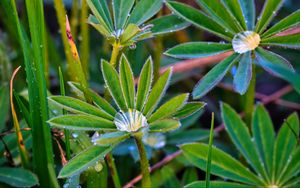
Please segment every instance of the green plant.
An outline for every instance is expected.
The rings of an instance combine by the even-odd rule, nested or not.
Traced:
[[[218,43],[214,42],[192,42],[178,45],[166,51],[165,54],[177,58],[196,58],[212,56],[226,52],[234,52],[231,55],[219,63],[202,78],[194,88],[193,93],[193,98],[200,98],[209,92],[213,87],[217,85],[231,68],[239,62],[237,70],[234,76],[233,84],[234,90],[241,94],[246,92],[253,74],[256,74],[252,68],[252,63],[256,64],[272,74],[280,77],[291,83],[298,92],[300,91],[299,75],[296,74],[291,64],[285,59],[277,54],[264,49],[263,47],[277,46],[287,48],[300,48],[300,34],[292,34],[285,36],[280,36],[281,32],[285,31],[300,24],[300,11],[297,11],[268,29],[266,28],[270,23],[282,4],[284,0],[267,0],[255,25],[255,7],[254,0],[198,0],[196,1],[203,11],[198,10],[182,3],[171,1],[167,2],[168,7],[177,15],[196,26],[214,34],[228,42],[229,43],[222,42]],[[253,75],[254,80],[256,75]]]
[[[259,187],[276,188],[281,187],[285,188],[292,187],[299,187],[300,160],[299,133],[299,119],[296,113],[290,115],[281,127],[276,137],[272,122],[268,113],[262,105],[258,105],[254,111],[252,124],[251,135],[250,131],[238,115],[229,105],[222,103],[221,105],[223,121],[226,129],[233,143],[248,164],[247,166],[232,157],[220,149],[213,148],[212,151],[211,173],[216,175],[233,181],[234,182],[211,181],[211,187]],[[184,144],[181,147],[185,156],[190,162],[203,170],[205,170],[208,152],[208,145],[200,143]],[[201,187],[205,182],[198,181],[186,186],[187,187]]]
[[[112,97],[116,105],[119,112],[104,99],[92,91],[89,92],[95,106],[75,98],[63,96],[50,96],[49,100],[68,111],[75,113],[71,115],[64,115],[52,118],[49,122],[51,125],[60,128],[82,131],[98,131],[102,134],[97,138],[93,138],[93,141],[96,145],[79,154],[66,165],[60,172],[60,177],[67,177],[77,173],[81,172],[107,154],[117,144],[131,137],[135,139],[139,151],[143,177],[143,185],[149,187],[151,183],[148,168],[148,163],[142,139],[145,133],[160,132],[168,132],[177,129],[180,125],[179,119],[190,115],[201,109],[205,103],[197,102],[186,103],[189,94],[181,94],[171,99],[156,109],[167,88],[168,83],[171,77],[172,70],[168,69],[158,80],[152,88],[151,85],[153,74],[152,62],[151,57],[147,60],[141,72],[137,91],[135,91],[135,86],[134,79],[130,65],[126,57],[123,54],[120,60],[119,75],[113,66],[104,60],[101,62],[101,67],[106,86]],[[71,83],[72,87],[82,93],[83,89],[78,83]]]

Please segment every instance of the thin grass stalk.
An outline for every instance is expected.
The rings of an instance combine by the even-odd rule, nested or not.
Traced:
[[[74,0],[72,1],[71,16],[70,21],[72,33],[74,38],[77,38],[78,29],[78,25],[79,9],[79,0]]]
[[[86,0],[82,0],[81,15],[81,40],[82,38],[80,45],[81,59],[83,70],[88,80],[89,76],[89,54],[90,50],[89,45],[89,41],[90,37],[89,36],[89,28],[87,23],[88,11],[89,10],[88,7]]]
[[[214,113],[212,113],[211,121],[211,125],[209,141],[209,148],[207,157],[206,174],[206,179],[205,177],[206,183],[206,188],[209,188],[210,186],[210,178],[211,166],[212,150],[213,143],[214,131]]]

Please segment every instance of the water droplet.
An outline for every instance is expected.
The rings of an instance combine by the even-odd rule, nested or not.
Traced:
[[[260,36],[256,33],[252,31],[245,31],[240,33],[239,33],[235,35],[232,41],[232,44],[234,51],[240,54],[245,53],[249,51],[251,51],[258,47],[259,44],[261,39],[260,40]]]
[[[114,122],[118,130],[122,131],[131,132],[135,132],[139,130],[144,127],[148,127],[150,125],[148,125],[146,117],[140,112],[134,109],[128,109],[128,111],[126,112],[121,111],[116,114],[114,118]]]
[[[129,48],[132,49],[136,49],[136,44],[134,43],[130,45]]]

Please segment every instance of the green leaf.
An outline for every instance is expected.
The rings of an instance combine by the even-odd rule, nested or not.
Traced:
[[[168,1],[166,4],[174,13],[183,18],[189,22],[203,29],[213,33],[219,36],[220,37],[225,39],[229,41],[233,38],[233,33],[229,32],[223,27],[200,11],[192,7],[185,4],[173,1]]]
[[[162,74],[153,87],[151,92],[150,93],[146,103],[143,110],[143,114],[148,117],[149,117],[156,107],[160,101],[166,90],[168,86],[172,73],[172,68],[169,68],[167,71]]]
[[[295,177],[299,174],[300,170],[300,147],[298,146],[294,151],[291,156],[290,160],[288,160],[285,170],[281,173],[281,177],[278,180],[278,182],[283,183]]]
[[[31,119],[28,106],[28,101],[23,100],[25,99],[22,100],[18,93],[15,92],[13,93],[17,103],[18,107],[19,108],[23,118],[24,118],[28,126],[31,128]]]
[[[114,130],[116,129],[115,125],[112,121],[98,117],[94,116],[86,115],[61,115],[63,116],[54,117],[47,122],[53,126],[60,128],[74,130],[100,130],[109,131]]]
[[[6,84],[5,86],[0,87],[0,110],[1,108],[0,115],[0,131],[1,131],[5,128],[5,124],[8,117],[9,107],[9,99],[8,101],[9,95],[9,88]]]
[[[118,29],[123,29],[126,23],[128,16],[129,18],[130,12],[131,10],[135,1],[133,0],[112,0],[113,10],[114,19],[115,27],[116,31]]]
[[[209,42],[189,42],[187,43],[181,44],[171,48],[167,50],[164,54],[172,57],[186,59],[199,58],[211,56],[223,53],[232,50],[232,45],[230,44],[225,44]]]
[[[103,36],[108,37],[110,36],[110,31],[104,26],[100,24],[99,23],[96,17],[92,15],[89,15],[88,19],[88,23],[94,27],[98,32],[100,32]]]
[[[202,109],[203,109],[206,104],[207,103],[199,102],[189,102],[187,103],[179,110],[174,114],[174,118],[175,117],[179,119],[181,119],[192,115]]]
[[[167,143],[171,145],[176,145],[186,143],[194,142],[204,140],[208,138],[209,138],[209,132],[208,130],[200,129],[194,129],[182,130],[178,129],[178,130],[168,134],[167,137]]]
[[[283,19],[270,28],[265,32],[262,34],[262,38],[266,38],[270,36],[274,35],[280,32],[287,30],[296,26],[300,24],[300,10],[298,10]]]
[[[194,168],[186,168],[184,171],[182,178],[182,185],[190,184],[191,183],[198,180],[198,173],[196,169]]]
[[[136,5],[133,10],[129,18],[128,23],[132,23],[137,25],[139,26],[152,17],[160,10],[163,4],[163,1],[161,0],[140,0]]]
[[[247,30],[247,26],[246,22],[241,5],[240,6],[240,1],[238,0],[222,0],[222,2],[225,6],[231,13],[233,16],[234,17],[237,19],[244,30]],[[250,0],[246,0],[248,1]],[[248,6],[247,8],[249,8]]]
[[[255,109],[252,121],[252,130],[254,141],[259,152],[260,157],[270,177],[272,174],[272,169],[273,153],[275,136],[275,132],[273,126],[272,121],[268,113],[264,107],[263,105],[259,104]]]
[[[121,87],[124,94],[125,100],[128,108],[134,108],[135,104],[134,105],[135,99],[135,89],[133,73],[130,65],[127,59],[124,54],[123,54],[120,61],[119,71],[120,77]]]
[[[228,105],[224,103],[221,104],[222,117],[226,130],[226,131],[229,135],[232,141],[237,148],[243,155],[248,162],[253,168],[257,173],[262,175],[262,177],[268,181],[268,177],[264,168],[260,161],[260,159],[255,146],[251,139],[251,137],[248,129],[246,124],[242,121],[239,115]]]
[[[242,31],[242,29],[238,22],[230,13],[222,3],[218,0],[197,0],[198,5],[210,16],[212,17],[214,21],[215,21],[222,26],[226,27],[227,30],[229,30],[234,33],[238,33],[238,32]]]
[[[256,25],[255,31],[260,34],[261,34],[268,25],[272,20],[281,6],[283,4],[284,0],[266,0],[265,3],[260,15],[258,21]]]
[[[77,155],[66,164],[62,169],[59,174],[59,178],[64,178],[69,177],[75,174],[78,174],[85,170],[89,167],[95,164],[96,164],[97,161],[104,158],[106,154],[112,150],[112,147],[107,147],[99,146],[95,145],[97,146],[92,146],[89,148],[83,151]]]
[[[35,186],[39,184],[37,176],[31,172],[25,169],[19,168],[15,168],[1,167],[0,170],[0,182],[6,183],[7,184],[13,187],[31,187]]]
[[[94,140],[92,141],[98,145],[103,145],[105,146],[114,144],[119,143],[124,140],[130,137],[130,134],[126,132],[122,132],[118,131],[116,132],[106,133],[99,136],[101,137],[97,138]]]
[[[210,184],[210,188],[253,188],[253,186],[245,185],[237,183],[221,181],[211,181]],[[205,187],[205,181],[196,181],[194,182],[189,184],[183,187],[186,188],[196,188]]]
[[[188,96],[190,94],[182,94],[175,97],[174,97],[167,102],[165,103],[156,110],[156,112],[151,115],[148,120],[148,123],[152,123],[153,122],[161,119],[168,118],[173,114],[177,112],[183,105],[184,107],[186,100],[187,102]]]
[[[298,33],[296,34],[294,34],[282,36],[274,36],[269,38],[263,39],[262,38],[261,45],[266,46],[276,46],[288,48],[296,49],[300,48],[300,34]]]
[[[281,176],[289,158],[292,153],[292,152],[296,147],[298,142],[299,132],[299,119],[297,113],[294,113],[288,117],[286,121],[282,126],[279,131],[276,139],[274,148],[273,169],[273,178],[276,180]],[[295,132],[298,135],[294,135]]]
[[[139,33],[142,31],[137,25],[133,24],[129,24],[126,28],[121,36],[120,41],[122,45],[126,45],[124,44],[129,43],[132,41],[129,41]]]
[[[124,94],[122,91],[120,80],[117,72],[112,65],[110,65],[107,61],[103,60],[102,60],[101,64],[101,68],[105,82],[106,85],[110,93],[120,110],[127,110],[127,106],[125,100]]]
[[[47,98],[55,104],[71,112],[75,113],[79,113],[87,115],[93,115],[101,117],[106,119],[113,120],[114,118],[114,117],[107,113],[85,102],[78,99],[66,96],[52,96]]]
[[[105,99],[100,96],[95,92],[93,90],[89,89],[88,92],[89,95],[92,99],[94,104],[103,110],[108,113],[112,116],[114,117],[117,112],[116,111],[111,105],[110,103],[105,100]],[[82,96],[83,96],[83,92],[84,90],[81,84],[73,82],[68,82],[72,89],[76,91],[76,93]]]
[[[261,48],[257,48],[255,51],[256,59],[257,63],[263,68],[270,73],[280,77],[289,82],[293,85],[297,92],[300,92],[300,77],[298,74],[294,73],[293,69],[292,69],[285,59],[280,56],[270,52]]]
[[[255,21],[256,15],[255,16],[256,9],[254,0],[239,0],[240,6],[242,10],[243,14],[247,27],[248,30],[254,30],[255,25]]]
[[[172,167],[166,166],[165,166],[160,170],[161,174],[161,177],[164,183],[164,187],[175,188],[181,188],[180,182],[179,181]]]
[[[108,6],[106,0],[87,0],[87,3],[93,13],[97,19],[100,23],[102,25],[109,31],[111,32],[115,29],[113,29],[113,23],[110,14]]]
[[[193,90],[193,92],[192,94],[194,99],[197,99],[202,97],[206,94],[218,84],[223,78],[233,64],[238,60],[240,56],[238,54],[234,54],[228,57],[224,60],[219,63],[204,76],[197,84]]]
[[[240,162],[233,158],[229,155],[221,150],[217,148],[213,147],[212,150],[212,154],[211,173],[218,176],[228,179],[253,185],[263,185],[260,179],[248,169],[241,164]],[[192,164],[201,169],[205,171],[208,150],[209,148],[207,144],[199,143],[191,143],[185,144],[180,146],[181,150],[182,150],[184,155]]]
[[[252,65],[251,52],[246,52],[248,53],[243,54],[239,63],[239,65],[236,73],[234,76],[233,86],[235,91],[242,95],[246,92],[249,86],[252,76]]]
[[[173,14],[169,15],[160,17],[150,21],[149,24],[152,24],[153,26],[151,29],[151,33],[154,35],[158,35],[165,34],[181,30],[189,26],[191,24]]]
[[[163,119],[165,120],[161,120],[151,123],[149,129],[150,132],[167,132],[172,131],[180,127],[180,125],[181,125],[179,121],[174,119]]]

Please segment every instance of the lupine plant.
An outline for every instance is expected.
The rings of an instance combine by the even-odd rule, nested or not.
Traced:
[[[251,134],[249,129],[239,116],[228,104],[221,103],[222,116],[226,130],[235,146],[239,151],[243,158],[245,163],[239,161],[222,150],[214,147],[212,151],[211,173],[225,179],[233,181],[211,181],[211,187],[228,187],[243,188],[258,187],[277,188],[282,187],[286,188],[291,187],[299,187],[300,183],[298,174],[300,173],[299,166],[300,151],[299,142],[299,118],[296,112],[287,118],[280,128],[276,136],[273,124],[267,111],[262,105],[258,105],[254,111],[251,132]],[[186,157],[190,162],[205,171],[208,152],[208,145],[201,143],[191,143],[180,146]],[[201,187],[205,186],[205,181],[198,181],[185,186],[189,188],[194,187]]]
[[[216,35],[226,41],[216,42],[192,42],[178,45],[166,51],[165,54],[177,58],[199,58],[212,56],[226,52],[232,52],[231,55],[219,63],[200,80],[193,90],[194,99],[202,97],[218,84],[226,74],[233,66],[238,64],[233,83],[234,90],[243,95],[247,90],[252,77],[255,78],[253,64],[257,64],[268,72],[274,75],[282,78],[293,84],[296,90],[300,91],[299,75],[295,73],[292,65],[285,59],[279,55],[265,49],[273,46],[277,46],[287,48],[299,48],[300,45],[299,34],[292,34],[285,36],[279,35],[283,32],[300,24],[300,12],[296,11],[270,28],[267,27],[282,5],[283,1],[266,0],[264,7],[257,19],[255,19],[255,7],[254,0],[221,0],[195,0],[202,10],[198,10],[185,4],[174,1],[168,1],[167,5],[173,12],[187,21],[198,27]]]
[[[60,172],[60,177],[67,177],[80,172],[86,169],[113,149],[115,145],[131,137],[135,139],[139,152],[143,177],[143,187],[150,187],[151,183],[148,169],[149,167],[144,147],[143,140],[144,134],[168,132],[176,129],[181,126],[179,119],[190,115],[201,109],[205,103],[197,102],[186,103],[189,94],[181,94],[171,99],[157,108],[157,106],[166,91],[173,70],[169,68],[151,88],[151,84],[153,77],[152,61],[150,57],[143,67],[139,81],[137,91],[135,91],[134,79],[130,65],[124,54],[120,60],[119,74],[113,66],[104,60],[102,60],[101,67],[106,86],[112,97],[117,107],[117,109],[110,105],[106,100],[91,92],[91,96],[93,100],[94,106],[75,98],[63,96],[53,96],[49,97],[50,101],[75,114],[65,115],[55,117],[48,121],[51,125],[59,128],[82,131],[99,131],[100,136],[92,139],[95,145],[79,154],[70,161]],[[80,85],[74,83],[74,87],[80,88]]]

